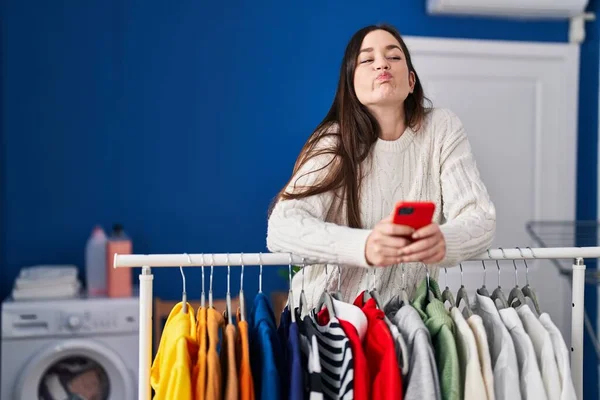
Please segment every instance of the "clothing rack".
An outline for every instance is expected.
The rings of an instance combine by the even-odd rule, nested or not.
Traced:
[[[140,287],[139,318],[139,359],[138,400],[151,400],[150,370],[152,361],[152,327],[153,277],[150,267],[190,267],[273,266],[296,265],[306,266],[321,263],[328,263],[324,260],[303,258],[289,253],[263,253],[191,254],[115,254],[113,268],[141,267],[143,272],[139,275]],[[575,247],[527,248],[491,249],[465,261],[498,260],[573,259],[572,272],[571,358],[573,381],[578,398],[583,399],[583,358],[585,266],[584,258],[600,258],[600,247]]]

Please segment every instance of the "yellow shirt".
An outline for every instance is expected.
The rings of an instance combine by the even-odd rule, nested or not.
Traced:
[[[181,313],[182,303],[180,302],[173,308],[168,317],[161,336],[160,344],[151,368],[151,385],[155,392],[153,400],[192,400],[192,394],[191,373],[193,360],[191,354],[197,354],[196,327],[194,310],[188,302],[187,307],[187,314]]]
[[[197,320],[197,338],[198,346],[197,361],[193,373],[194,399],[197,400],[205,400],[206,394],[207,362],[207,310],[204,306],[198,309]]]

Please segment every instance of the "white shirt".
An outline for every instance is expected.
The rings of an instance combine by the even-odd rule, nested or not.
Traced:
[[[570,363],[570,355],[564,340],[560,331],[553,322],[548,313],[542,313],[539,318],[539,320],[549,333],[552,341],[560,378],[561,386],[561,391],[560,400],[576,400],[576,394],[572,378]]]
[[[455,334],[459,360],[459,367],[460,365],[463,393],[463,400],[487,400],[487,394],[481,370],[477,346],[474,335],[465,319],[457,307],[451,307],[450,314],[456,326],[456,330]]]
[[[474,305],[472,308],[473,312],[481,317],[486,331],[492,364],[494,380],[494,391],[496,400],[521,400],[522,398],[518,383],[519,381],[519,371],[516,354],[515,346],[510,334],[503,322],[493,301],[489,298],[476,293]]]
[[[561,388],[561,382],[554,352],[553,344],[549,333],[531,310],[529,306],[526,304],[518,307],[517,311],[526,332],[530,338],[531,338],[546,390],[547,395],[549,400],[560,400]]]
[[[482,319],[479,315],[473,314],[466,320],[473,332],[477,347],[483,380],[485,385],[487,397],[488,400],[495,400],[494,387],[494,381],[489,347],[484,325]]]
[[[525,400],[544,400],[548,399],[532,342],[530,338],[525,331],[516,310],[511,307],[498,310],[500,315],[513,340],[516,352],[520,375],[520,385],[522,398]]]

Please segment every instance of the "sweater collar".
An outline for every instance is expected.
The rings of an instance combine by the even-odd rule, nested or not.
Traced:
[[[399,153],[397,152],[402,152],[408,148],[408,147],[413,141],[415,137],[415,132],[411,128],[407,127],[402,135],[398,139],[392,140],[386,140],[378,138],[374,146],[375,151],[392,152]]]

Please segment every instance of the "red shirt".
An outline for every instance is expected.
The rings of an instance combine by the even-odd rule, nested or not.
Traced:
[[[369,386],[369,370],[367,366],[367,362],[357,330],[350,322],[337,318],[344,332],[347,336],[349,340],[352,353],[354,373],[353,386],[353,398],[356,400],[368,400]],[[317,315],[317,320],[320,325],[325,325],[329,323],[329,314],[327,308],[323,308]]]
[[[365,304],[363,301],[363,292],[354,300],[354,305],[360,307],[367,317],[368,323],[367,332],[365,338],[365,352],[370,373],[371,379],[371,399],[376,400],[393,400],[402,399],[403,393],[401,375],[396,354],[394,340],[390,331],[384,319],[384,312],[376,307],[375,300],[371,298]]]

